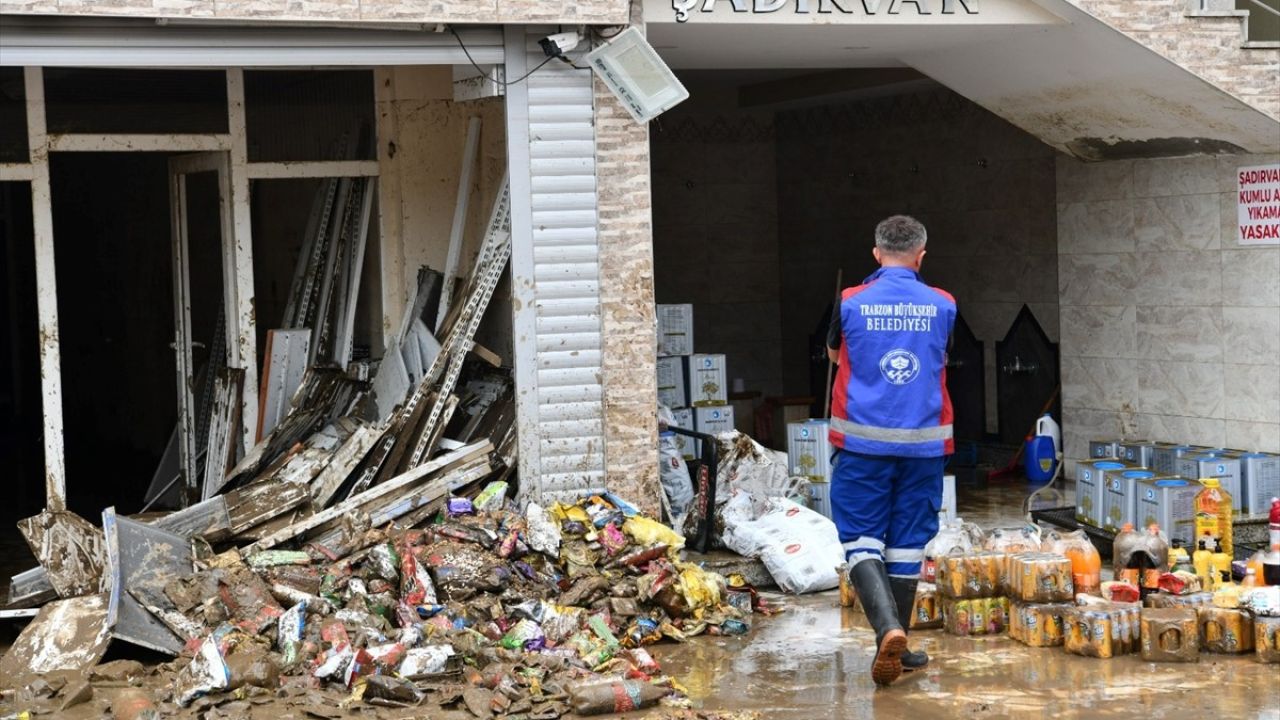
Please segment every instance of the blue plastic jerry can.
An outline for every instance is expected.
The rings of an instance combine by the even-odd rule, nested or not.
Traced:
[[[1036,434],[1027,441],[1024,453],[1024,463],[1026,475],[1031,483],[1044,483],[1053,479],[1057,472],[1061,460],[1060,447],[1060,431],[1056,423],[1048,413],[1037,421]]]

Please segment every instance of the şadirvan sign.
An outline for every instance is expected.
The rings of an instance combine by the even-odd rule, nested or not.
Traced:
[[[1238,243],[1242,245],[1280,245],[1280,164],[1237,168]]]
[[[693,13],[708,14],[716,13],[718,6],[727,7],[729,12],[756,15],[772,15],[776,13],[831,15],[915,15],[919,16],[940,15],[978,15],[979,0],[670,0],[677,22],[683,23],[690,19]]]

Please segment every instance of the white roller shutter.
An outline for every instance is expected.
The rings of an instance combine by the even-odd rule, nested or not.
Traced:
[[[314,66],[469,65],[469,61],[451,33],[435,31],[345,28],[260,26],[202,24],[180,24],[174,20],[165,26],[149,20],[5,16],[0,26],[0,66],[87,67],[287,67]],[[474,61],[484,65],[503,62],[502,30],[496,28],[459,30]]]
[[[528,497],[546,501],[571,498],[604,490],[605,458],[601,372],[601,332],[592,80],[591,72],[555,60],[507,89],[508,137],[512,196],[514,321],[521,489]],[[552,30],[514,27],[507,30],[507,79],[517,79],[546,59],[536,41]]]

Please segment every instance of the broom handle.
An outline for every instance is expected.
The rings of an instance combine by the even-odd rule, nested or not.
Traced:
[[[828,356],[826,384],[825,382],[824,408],[823,419],[830,419],[831,415],[831,402],[833,379],[833,365]],[[833,308],[832,321],[840,311],[843,280],[842,282],[843,271],[841,267],[837,273],[835,297],[835,303]],[[826,353],[827,345],[825,338],[823,339],[823,351],[824,356],[829,355]]]

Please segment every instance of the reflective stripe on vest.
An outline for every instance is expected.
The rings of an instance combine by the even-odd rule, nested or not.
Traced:
[[[919,443],[944,441],[953,438],[953,426],[949,424],[917,429],[905,428],[887,428],[858,424],[842,418],[832,417],[830,421],[830,428],[843,435],[873,441],[900,443]]]

